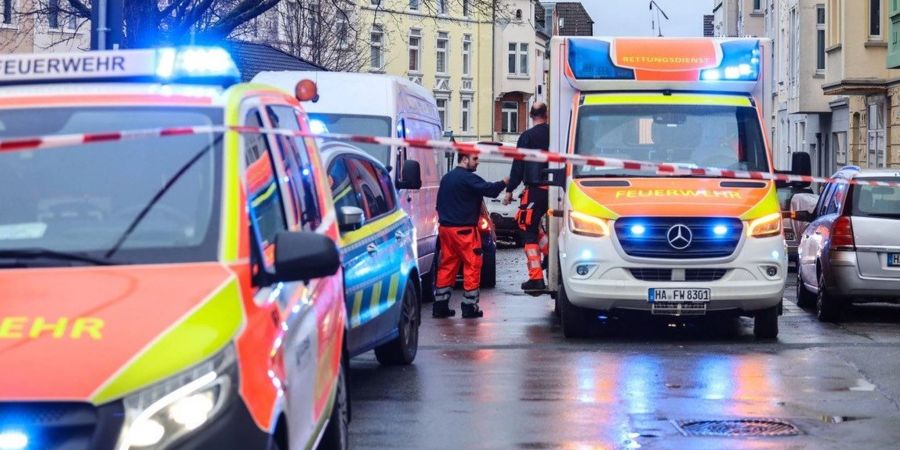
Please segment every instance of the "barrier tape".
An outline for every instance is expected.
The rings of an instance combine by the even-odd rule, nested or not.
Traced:
[[[735,179],[782,181],[792,183],[837,183],[875,186],[900,187],[900,182],[849,180],[775,173],[733,170],[713,168],[697,168],[674,164],[629,160],[583,155],[563,154],[547,151],[519,148],[507,145],[494,145],[417,139],[336,134],[317,134],[300,131],[241,126],[195,126],[74,134],[22,138],[0,139],[0,153],[7,152],[57,148],[77,145],[165,137],[232,132],[243,134],[271,134],[292,137],[314,138],[334,141],[408,147],[501,157],[507,159],[546,163],[555,163],[629,170],[653,171],[660,175],[707,177]]]

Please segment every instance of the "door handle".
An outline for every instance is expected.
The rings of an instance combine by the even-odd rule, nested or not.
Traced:
[[[374,243],[370,243],[369,245],[368,243],[367,249],[368,253],[372,254],[377,252],[377,245]]]
[[[395,233],[395,238],[398,240],[400,240],[406,237],[407,235],[408,234],[400,230],[397,230]]]

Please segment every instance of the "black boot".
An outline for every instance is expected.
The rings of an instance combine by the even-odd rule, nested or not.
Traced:
[[[529,280],[521,284],[521,289],[526,292],[533,291],[546,291],[546,285],[543,279],[538,280]]]
[[[456,311],[449,308],[449,301],[435,301],[433,304],[432,317],[437,318],[447,318],[456,316]]]
[[[464,303],[461,305],[462,311],[462,317],[467,319],[470,318],[480,318],[484,316],[483,311],[479,307],[477,303]]]

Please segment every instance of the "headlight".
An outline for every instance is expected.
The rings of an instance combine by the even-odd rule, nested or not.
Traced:
[[[758,238],[775,236],[781,234],[782,230],[782,214],[778,213],[774,213],[751,221],[748,227],[748,236]]]
[[[123,430],[119,440],[118,450],[140,449],[145,450],[156,450],[165,448],[180,438],[210,421],[233,398],[238,383],[235,350],[233,344],[229,344],[226,348],[213,357],[190,369],[129,396],[124,399],[125,419]]]
[[[569,220],[570,228],[574,233],[584,235],[596,237],[603,237],[609,235],[609,224],[608,220],[599,218],[576,211],[569,212]]]

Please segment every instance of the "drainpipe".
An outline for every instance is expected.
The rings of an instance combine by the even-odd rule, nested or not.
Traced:
[[[491,60],[491,70],[492,74],[491,79],[490,115],[491,140],[495,140],[495,114],[496,110],[495,105],[495,100],[496,62],[496,35],[495,31],[496,27],[496,2],[492,2],[492,18],[490,27],[492,45],[491,50],[492,59]]]

